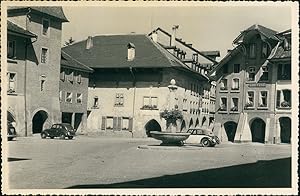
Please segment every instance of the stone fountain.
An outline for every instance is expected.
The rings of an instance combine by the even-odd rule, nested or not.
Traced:
[[[182,113],[178,108],[178,107],[176,103],[176,92],[178,88],[176,85],[176,80],[172,79],[169,86],[168,85],[169,91],[169,96],[167,100],[168,106],[168,108],[161,112],[160,116],[166,120],[166,125],[167,129],[166,130],[161,132],[157,131],[151,131],[150,133],[152,137],[163,142],[159,145],[183,145],[183,141],[187,139],[189,137],[190,133],[183,133],[178,131],[178,129],[177,122],[182,120],[183,116],[182,117]]]

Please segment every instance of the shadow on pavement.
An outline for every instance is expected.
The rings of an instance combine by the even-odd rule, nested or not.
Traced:
[[[8,157],[8,162],[18,161],[31,160],[33,159],[20,158],[16,158]]]
[[[126,182],[109,184],[96,184],[76,185],[68,188],[74,189],[101,188],[205,188],[209,187],[232,188],[259,188],[276,187],[280,188],[285,187],[291,187],[291,158],[283,158],[285,159],[280,159],[265,161],[259,161],[255,163],[245,164],[220,168],[206,170],[186,173],[157,177]]]

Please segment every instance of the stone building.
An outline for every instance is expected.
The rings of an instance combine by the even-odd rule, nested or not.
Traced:
[[[88,102],[88,115],[87,122],[89,131],[129,135],[136,137],[144,137],[149,136],[149,131],[154,130],[160,131],[166,129],[165,120],[161,119],[159,113],[168,107],[169,95],[169,91],[168,86],[172,78],[175,79],[178,89],[176,93],[176,97],[177,105],[184,115],[184,119],[179,126],[179,131],[185,131],[190,127],[208,127],[208,120],[203,122],[202,109],[202,97],[210,88],[210,83],[209,79],[203,71],[198,66],[190,67],[171,51],[161,45],[154,36],[132,34],[127,35],[121,35],[99,36],[90,37],[85,41],[81,41],[61,49],[66,53],[78,61],[88,66],[94,70],[89,79]],[[197,64],[200,60],[192,59],[192,55],[186,55],[186,59],[190,58],[190,65]],[[206,63],[212,65],[216,62],[200,53],[201,57],[206,59]]]
[[[252,142],[271,143],[290,142],[291,130],[291,99],[292,95],[291,86],[291,56],[290,48],[291,40],[290,31],[279,34],[275,31],[260,25],[253,25],[244,31],[234,40],[235,48],[229,52],[211,72],[211,76],[215,78],[217,83],[216,118],[214,130],[223,141],[240,142]]]
[[[62,51],[61,56],[60,83],[59,81],[59,95],[61,118],[63,123],[68,123],[72,125],[77,131],[77,133],[82,133],[86,130],[87,126],[87,109],[88,89],[89,73],[94,71],[90,68],[77,61],[67,54]]]
[[[61,39],[62,23],[68,21],[65,16],[61,7],[8,7],[8,14],[8,80],[9,86],[7,99],[8,107],[8,120],[14,121],[18,135],[25,136],[40,132],[44,128],[49,127],[52,123],[61,121],[59,98],[59,82],[61,51]],[[10,29],[10,26],[14,26],[14,29]],[[18,28],[18,32],[14,31]]]

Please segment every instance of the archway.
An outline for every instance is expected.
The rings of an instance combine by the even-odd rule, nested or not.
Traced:
[[[224,123],[224,128],[228,138],[228,141],[234,142],[234,140],[236,132],[237,127],[237,123],[236,123],[232,121],[227,121],[229,122]]]
[[[202,127],[206,121],[206,117],[204,116],[202,120],[202,125],[201,123]]]
[[[192,118],[190,120],[189,127],[190,129],[193,125],[193,119]]]
[[[257,142],[264,143],[265,141],[265,123],[262,119],[258,118],[257,118],[253,120],[250,127],[252,136],[252,142]]]
[[[42,110],[41,110],[37,112],[34,116],[32,120],[32,132],[33,134],[37,133],[41,133],[42,129],[43,131],[43,126],[48,117],[48,116],[47,112],[46,112]]]
[[[148,121],[145,126],[146,134],[149,138],[150,136],[151,138],[150,131],[161,131],[161,127],[160,125],[156,120],[152,119],[153,120]]]
[[[291,119],[288,117],[282,117],[279,119],[280,125],[280,135],[281,143],[290,143],[291,135]]]
[[[197,118],[196,120],[195,127],[198,128],[199,126],[199,119]]]
[[[181,124],[181,125],[180,131],[182,131],[180,132],[185,131],[186,127],[186,124],[184,119]]]

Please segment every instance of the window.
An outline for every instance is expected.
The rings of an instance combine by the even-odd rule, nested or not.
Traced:
[[[45,80],[46,79],[42,79],[40,83],[40,91],[43,91],[44,90]]]
[[[234,78],[232,81],[232,90],[239,90],[239,79],[238,78]]]
[[[262,69],[262,75],[260,79],[263,81],[268,81],[269,77],[267,76],[269,75],[268,72],[268,67],[266,66],[264,66],[260,69]]]
[[[290,108],[291,106],[291,90],[287,89],[283,90],[278,90],[277,93],[276,107],[279,108]]]
[[[229,110],[234,111],[238,111],[238,98],[232,98],[232,102],[231,109]]]
[[[261,52],[262,52],[261,56],[264,58],[268,57],[269,54],[267,53],[269,53],[268,48],[268,47],[267,43],[263,42],[265,43],[262,43],[262,48]]]
[[[129,118],[125,117],[123,117],[122,120],[122,130],[129,130]]]
[[[220,82],[220,90],[227,90],[227,79],[222,79]]]
[[[59,91],[59,101],[62,102],[63,94],[63,92],[61,91]]]
[[[14,41],[8,41],[7,52],[7,57],[10,58],[14,58],[16,53],[16,42]]]
[[[291,80],[291,64],[279,64],[278,67],[278,72],[277,76],[278,80]]]
[[[8,92],[10,93],[14,93],[16,90],[16,73],[8,73]]]
[[[246,108],[250,107],[254,107],[254,91],[251,91],[247,92],[247,101],[245,106]]]
[[[261,91],[260,94],[259,107],[267,107],[267,91]]]
[[[82,93],[77,93],[76,98],[76,103],[77,103],[81,104],[82,102],[82,96],[83,98]]]
[[[97,96],[95,96],[94,99],[93,106],[91,107],[95,108],[98,108],[99,101]]]
[[[107,117],[106,120],[106,129],[111,130],[113,129],[113,117]]]
[[[115,106],[124,106],[124,97],[123,93],[117,93],[116,95],[115,102]]]
[[[77,74],[77,83],[81,83],[81,74]]]
[[[220,109],[218,110],[223,111],[227,111],[227,98],[226,97],[222,97],[220,101]]]
[[[74,72],[69,70],[68,73],[69,73],[68,75],[68,79],[72,84],[74,80]]]
[[[285,38],[283,44],[284,42],[284,50],[291,50],[291,47],[290,40],[289,40]]]
[[[239,73],[240,71],[240,64],[234,64],[234,73]]]
[[[256,44],[254,43],[252,44],[250,44],[249,47],[249,58],[255,58],[256,56]]]
[[[43,19],[42,22],[42,34],[44,35],[48,35],[50,23],[49,20],[45,19]]]
[[[249,76],[248,80],[250,81],[254,81],[255,79],[255,71],[256,71],[255,67],[249,67]]]
[[[41,63],[47,63],[48,55],[48,49],[44,48],[42,48],[41,57]]]
[[[158,103],[158,99],[157,97],[145,96],[144,95],[143,101],[143,105],[142,109],[157,109],[158,107],[157,108]]]
[[[60,74],[60,78],[63,82],[65,79],[65,71],[63,69]]]
[[[228,65],[226,64],[224,65],[223,66],[223,72],[224,74],[228,73]]]
[[[68,92],[66,94],[66,102],[68,103],[72,103],[72,93]]]

